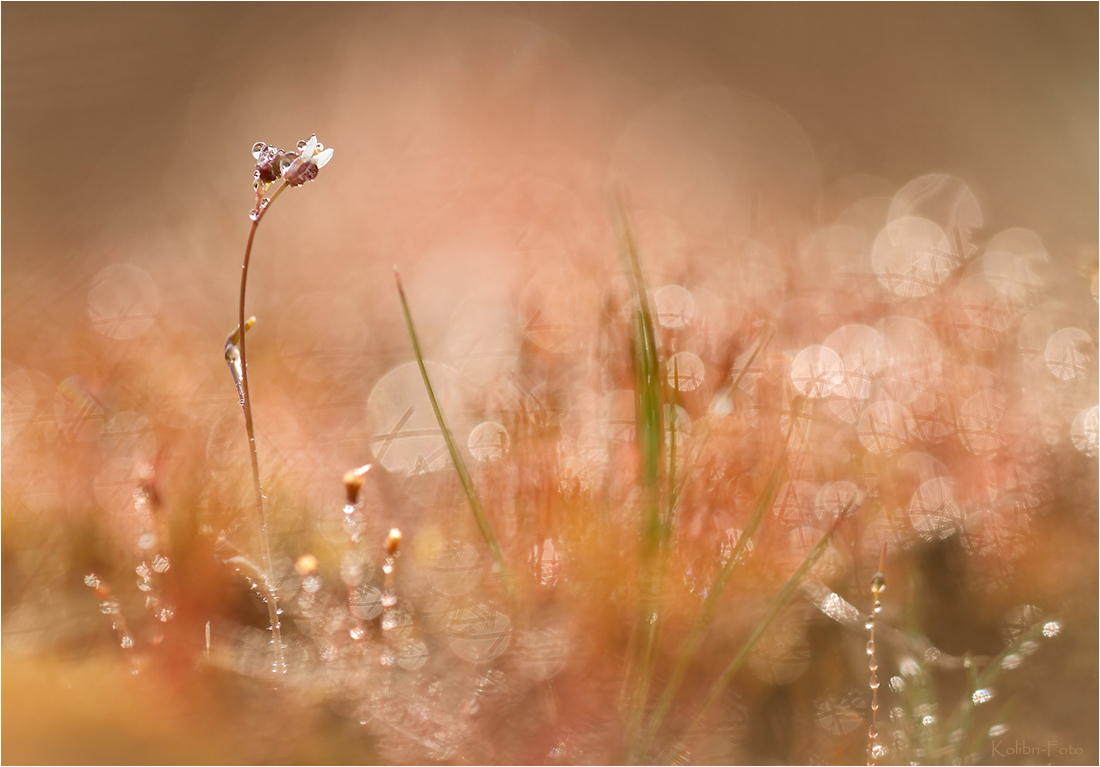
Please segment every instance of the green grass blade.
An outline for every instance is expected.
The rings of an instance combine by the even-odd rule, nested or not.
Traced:
[[[659,632],[660,595],[667,567],[667,552],[671,529],[669,516],[662,514],[660,499],[661,468],[664,458],[663,406],[661,372],[653,320],[637,250],[627,218],[624,201],[620,197],[613,200],[613,219],[620,251],[634,303],[633,362],[635,376],[636,428],[641,464],[642,509],[640,563],[640,595],[636,645],[637,649],[625,736],[628,740],[627,761],[634,761],[634,739],[639,735],[652,676],[653,660]]]
[[[405,322],[422,379],[436,418],[476,523],[489,549],[495,568],[503,583],[510,599],[514,599],[516,595],[514,582],[505,561],[497,539],[485,514],[464,461],[456,446],[439,404],[426,367],[406,297],[399,274],[395,267],[395,278]]]
[[[853,504],[850,502],[833,523],[796,570],[773,600],[764,617],[746,642],[716,680],[695,719],[693,727],[698,727],[706,713],[722,694],[728,684],[747,659],[752,650],[762,637],[783,608],[794,595],[802,580],[824,553],[830,541],[842,522],[846,519]]]
[[[785,462],[781,456],[756,502],[751,516],[735,546],[709,589],[690,630],[678,654],[677,660],[669,679],[654,708],[643,739],[642,753],[648,750],[672,704],[693,658],[704,638],[718,603],[730,581],[734,572],[743,560],[744,553],[771,506],[777,491],[785,475]]]

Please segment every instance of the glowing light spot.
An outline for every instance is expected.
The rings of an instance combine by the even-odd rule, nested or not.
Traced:
[[[801,350],[795,357],[791,364],[790,374],[792,385],[802,394],[811,398],[822,398],[830,396],[837,391],[844,379],[844,365],[839,355],[827,346],[815,345]]]

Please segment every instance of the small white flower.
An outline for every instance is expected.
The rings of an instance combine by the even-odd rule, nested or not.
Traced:
[[[298,153],[293,160],[282,172],[283,179],[292,186],[298,186],[314,179],[319,169],[328,163],[335,151],[331,148],[326,148],[318,142],[315,133],[308,141],[299,142]]]

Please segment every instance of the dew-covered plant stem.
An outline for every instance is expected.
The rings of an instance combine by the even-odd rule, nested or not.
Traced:
[[[878,692],[880,685],[877,673],[878,665],[876,653],[875,638],[876,618],[881,611],[881,595],[885,587],[885,577],[884,573],[887,547],[885,543],[881,551],[879,567],[872,579],[871,588],[873,600],[872,610],[867,619],[867,625],[869,636],[867,647],[868,661],[870,674],[869,679],[869,687],[871,691],[871,721],[868,731],[868,766],[873,767],[883,748],[876,745],[878,733],[877,724],[877,712],[879,707]]]
[[[273,673],[285,672],[278,605],[274,585],[273,567],[266,521],[263,492],[256,444],[249,385],[246,343],[247,332],[246,315],[246,293],[252,247],[258,227],[270,205],[290,184],[285,182],[279,186],[266,205],[259,206],[252,221],[243,259],[239,299],[238,343],[240,358],[240,384],[243,397],[242,403],[249,446],[257,509],[260,525],[260,540],[262,561],[266,576],[266,589],[265,602],[268,608],[274,654]]]
[[[513,600],[517,597],[514,581],[505,561],[501,549],[480,501],[464,461],[454,441],[437,398],[428,373],[399,273],[395,268],[394,275],[406,326],[424,385],[436,419],[477,526],[485,541],[494,563],[494,567],[502,581],[509,598]]]

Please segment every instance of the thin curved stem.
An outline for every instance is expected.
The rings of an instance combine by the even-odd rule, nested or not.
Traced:
[[[243,394],[243,408],[248,439],[260,527],[262,563],[267,575],[267,593],[264,598],[268,608],[274,649],[273,673],[285,673],[279,614],[264,506],[264,496],[261,482],[255,437],[250,395],[246,346],[246,291],[251,252],[256,232],[264,215],[274,201],[289,185],[284,182],[271,197],[267,205],[258,208],[250,229],[243,260],[239,304],[239,345],[241,369],[241,387]]]

